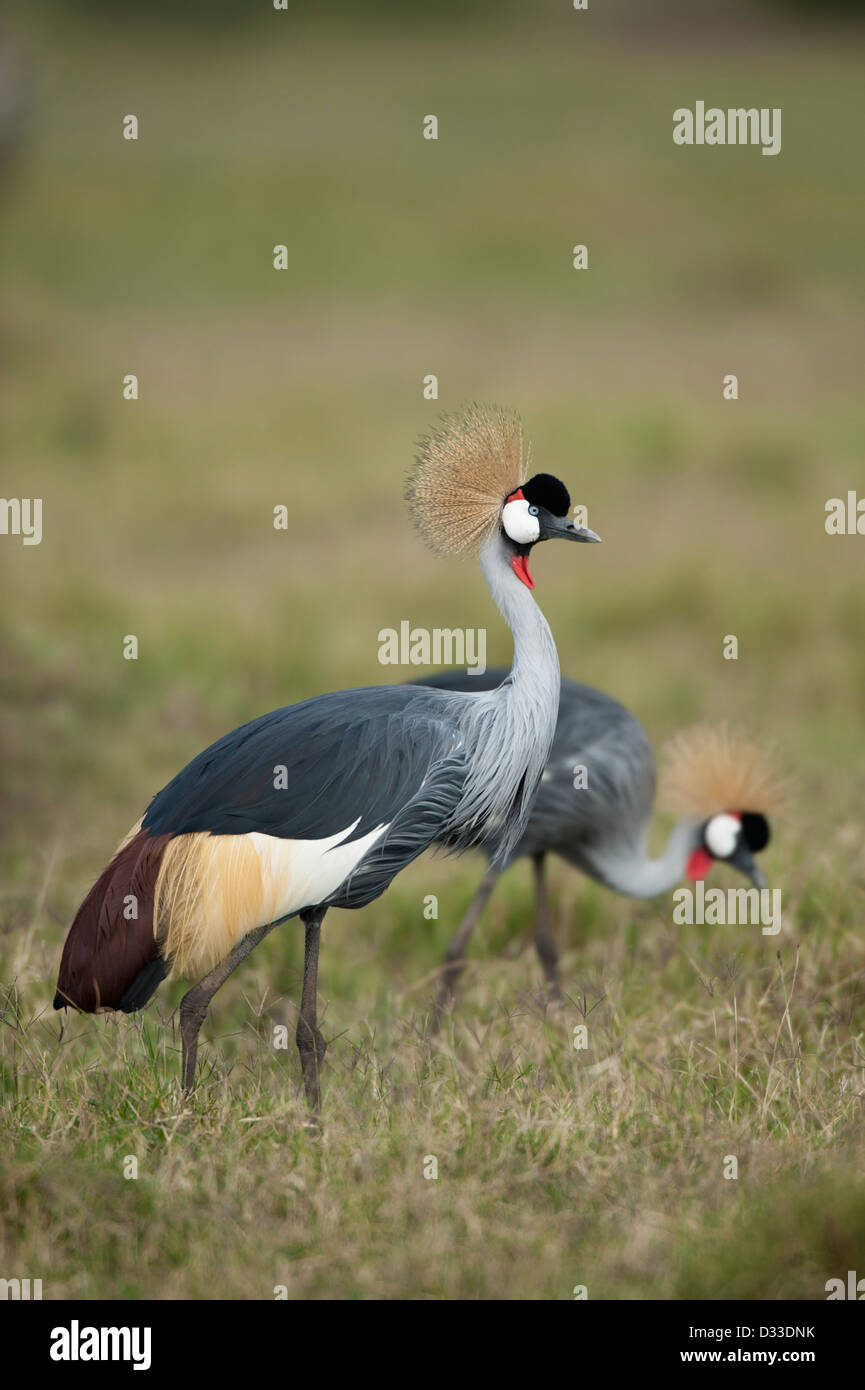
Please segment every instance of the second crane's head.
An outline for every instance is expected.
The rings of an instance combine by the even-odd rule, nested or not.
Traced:
[[[725,727],[700,726],[680,733],[666,749],[662,796],[668,807],[686,815],[693,826],[692,847],[686,870],[691,881],[703,880],[716,863],[725,863],[738,870],[760,889],[766,886],[765,878],[755,858],[770,843],[770,816],[779,813],[790,799],[790,783],[780,778],[766,750],[740,733]]]
[[[440,554],[475,553],[498,535],[515,576],[530,589],[534,587],[527,563],[533,545],[552,538],[597,543],[601,537],[570,520],[570,497],[564,484],[548,473],[529,475],[519,417],[500,408],[474,405],[456,415],[445,415],[437,429],[421,440],[414,470],[408,482],[407,498],[414,522],[430,547]]]
[[[762,813],[751,811],[722,811],[707,819],[699,828],[699,843],[692,852],[688,864],[688,877],[695,881],[705,878],[715,862],[726,863],[740,871],[759,888],[766,887],[766,880],[753,855],[765,849],[770,839],[769,821]]]

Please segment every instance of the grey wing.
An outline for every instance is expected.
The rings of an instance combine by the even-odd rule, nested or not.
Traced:
[[[341,844],[348,844],[382,826],[387,827],[328,901],[339,906],[361,906],[380,894],[399,870],[428,847],[456,808],[469,770],[464,740],[452,715],[452,704],[443,693],[405,687],[377,687],[332,693],[261,717],[225,736],[190,762],[151,802],[142,825],[153,835],[203,832],[218,835],[259,833],[286,839],[321,839],[345,831]]]
[[[469,771],[465,744],[451,735],[430,759],[425,776],[412,795],[397,811],[382,838],[376,842],[328,901],[328,905],[356,908],[365,905],[383,893],[395,876],[408,864],[436,842],[458,803]]]

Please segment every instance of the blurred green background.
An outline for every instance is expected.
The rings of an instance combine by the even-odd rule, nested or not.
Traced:
[[[13,6],[2,29],[8,136],[0,144],[0,416],[3,495],[44,498],[43,544],[0,536],[3,766],[0,957],[11,1000],[4,1030],[5,1115],[21,1156],[10,1199],[21,1209],[47,1151],[81,1163],[86,1187],[105,1159],[101,1136],[71,1158],[63,1115],[90,1113],[96,1074],[139,1135],[175,1106],[174,1054],[159,1053],[148,1101],[132,1105],[141,1021],[72,1020],[62,1046],[50,1004],[62,935],[84,891],[151,796],[203,745],[254,714],[328,689],[412,676],[379,666],[377,631],[400,624],[489,628],[488,661],[509,661],[511,644],[476,570],[427,555],[406,518],[401,490],[417,436],[444,410],[478,398],[520,410],[537,467],[562,475],[605,545],[536,558],[537,595],[557,636],[563,671],[611,692],[639,714],[655,744],[692,719],[730,719],[775,744],[799,783],[798,808],[767,856],[791,914],[783,939],[738,940],[755,994],[755,1068],[766,1066],[785,1003],[768,985],[781,945],[785,976],[797,940],[811,953],[802,1028],[841,1030],[814,1075],[812,1105],[861,1093],[865,538],[825,535],[825,501],[865,485],[862,465],[865,236],[861,6],[737,5],[440,5],[320,6],[313,17],[226,4]],[[335,1031],[383,1037],[389,1060],[480,872],[476,860],[414,865],[379,904],[328,919],[321,968]],[[632,1013],[659,1047],[673,1000],[718,1022],[689,961],[727,950],[731,941],[671,931],[668,904],[627,905],[558,872],[558,927],[569,972],[605,999],[633,987]],[[543,1221],[566,1205],[589,1110],[556,1148],[564,1188],[532,1217],[541,1243],[516,1274],[504,1232],[495,1271],[458,1202],[468,1285],[441,1256],[401,1274],[407,1295],[557,1296],[560,1226],[545,1247]],[[535,980],[535,963],[508,955],[529,924],[530,891],[519,869],[479,935],[476,985],[464,1015],[481,1027]],[[217,999],[211,1024],[228,1058],[262,1051],[245,1032],[254,985],[296,998],[300,943],[285,928]],[[783,108],[783,153],[768,159],[756,148],[676,148],[671,112],[701,99],[708,105]],[[650,1238],[625,1257],[602,1225],[617,1199],[597,1196],[597,1230],[609,1247],[605,1296],[683,1293]],[[391,1296],[392,1244],[359,1241],[361,1253],[332,1286],[312,1263],[292,1292]],[[800,1147],[775,1130],[765,1192],[839,1133],[809,1114],[790,1077]],[[104,1247],[75,1263],[80,1231],[71,1215],[67,1239],[52,1244],[56,1292],[105,1293]],[[693,1239],[709,1198],[685,1181],[700,1100],[682,1109],[680,1168],[644,1178],[692,1204],[673,1243]],[[361,1101],[335,1042],[330,1106],[377,1133],[384,1086]],[[203,1295],[194,1273],[154,1276],[120,1285],[130,1294]],[[469,1176],[503,1163],[502,1113],[482,1087],[489,1142]],[[822,1296],[776,1279],[780,1260],[767,1233],[766,1277],[744,1296]],[[283,1077],[266,1074],[252,1112],[292,1104],[293,1056]],[[724,1296],[699,1248],[681,1258],[710,1296]],[[861,1132],[846,1115],[841,1163],[861,1167]],[[25,1250],[45,1205],[37,1191],[31,1218],[3,1249]],[[750,1144],[768,1136],[766,1106],[741,1117]],[[441,1094],[442,1126],[464,1111],[460,1087]],[[440,921],[425,923],[417,906],[428,891],[440,894]],[[585,1083],[569,1075],[546,1101],[563,1105]],[[645,1112],[638,1083],[612,1105]],[[788,1217],[771,1209],[763,1224],[784,1240]],[[216,1290],[244,1296],[247,1266]],[[571,268],[573,244],[588,244],[589,270]],[[127,112],[141,121],[137,143],[120,138]],[[738,374],[740,400],[722,399],[724,374]],[[721,659],[725,634],[739,636],[739,661]],[[138,374],[140,400],[122,400],[125,374]],[[272,529],[275,505],[289,506],[290,531]],[[641,1178],[629,1172],[622,1188],[639,1208]],[[139,660],[123,660],[123,636],[138,635]],[[288,270],[272,269],[275,243],[289,247]],[[439,140],[421,138],[426,114],[438,115]],[[423,400],[426,374],[439,377],[439,401]],[[159,1210],[167,1228],[184,1219],[170,1203]]]

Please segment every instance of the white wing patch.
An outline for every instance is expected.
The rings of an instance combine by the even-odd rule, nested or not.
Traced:
[[[314,840],[287,840],[252,831],[247,838],[253,843],[261,861],[264,901],[275,904],[271,920],[319,903],[331,895],[354,869],[377,839],[387,830],[389,823],[380,825],[367,834],[347,844],[340,843],[357,827],[359,817],[352,825],[330,837]]]
[[[303,840],[285,839],[255,832],[240,835],[212,836],[205,831],[175,836],[166,847],[156,885],[154,915],[155,935],[176,973],[184,975],[201,975],[229,954],[232,948],[252,930],[322,902],[338,888],[389,826],[386,822],[351,843],[343,843],[356,827],[359,821],[326,838]]]

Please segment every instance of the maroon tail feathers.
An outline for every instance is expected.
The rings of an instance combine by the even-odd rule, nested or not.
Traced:
[[[117,1008],[143,968],[159,957],[159,946],[154,938],[153,915],[156,882],[164,850],[172,836],[168,834],[152,836],[140,830],[119,850],[83,901],[68,932],[62,955],[54,1005],[56,1009],[71,1004],[86,1012]]]

